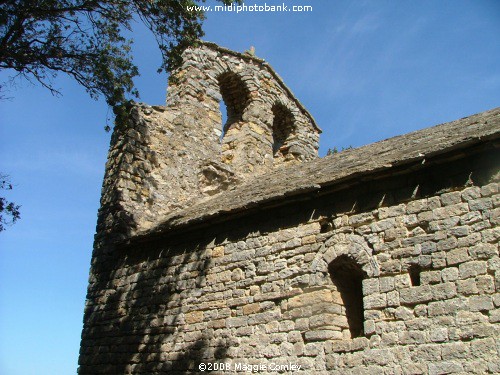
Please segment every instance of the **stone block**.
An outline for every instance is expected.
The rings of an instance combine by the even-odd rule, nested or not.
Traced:
[[[460,264],[459,267],[459,275],[461,279],[465,279],[470,277],[474,277],[479,275],[484,274],[487,272],[487,262],[485,261],[471,261],[469,262]]]
[[[449,267],[442,270],[441,271],[441,277],[444,283],[445,282],[456,281],[459,277],[459,271],[457,267]]]
[[[400,273],[401,271],[401,263],[400,261],[392,260],[394,261],[390,261],[380,262],[379,266],[380,268],[380,272],[384,274],[393,274]]]
[[[348,220],[348,224],[354,227],[357,227],[368,224],[375,220],[375,218],[372,212],[364,212],[366,213],[355,214],[357,215],[352,215]]]
[[[445,193],[440,196],[442,205],[445,206],[461,203],[462,200],[460,191],[454,191],[456,192]]]
[[[492,183],[481,187],[481,188],[480,192],[482,197],[487,197],[498,193],[498,183]]]
[[[248,316],[248,324],[254,325],[257,324],[263,324],[271,322],[278,321],[281,317],[281,313],[279,309],[274,310],[266,311],[265,312],[253,314]]]
[[[476,211],[472,211],[460,217],[460,224],[463,225],[471,225],[478,222],[482,221],[482,214]]]
[[[450,250],[456,248],[457,244],[457,239],[454,237],[449,237],[449,238],[442,240],[437,243],[437,250],[440,251],[445,251]]]
[[[498,255],[498,245],[496,244],[484,243],[480,243],[472,247],[468,250],[472,258],[477,259],[488,259]]]
[[[473,296],[469,297],[468,304],[471,312],[472,311],[488,311],[493,309],[494,308],[491,296],[483,295],[479,295],[477,296]]]
[[[420,276],[421,284],[426,285],[440,283],[441,281],[441,271],[424,271],[420,273]]]
[[[224,256],[224,246],[218,246],[212,249],[212,257],[215,258]]]
[[[458,203],[460,204],[456,204],[444,207],[437,208],[433,210],[434,217],[438,220],[445,219],[455,216],[460,216],[465,214],[469,212],[469,205],[466,203]]]
[[[461,248],[475,245],[479,242],[481,241],[481,237],[480,233],[474,233],[462,238],[458,238],[458,240],[457,247]]]
[[[455,227],[454,227],[449,230],[449,234],[452,236],[459,237],[463,237],[468,236],[470,232],[470,228],[467,226],[457,226]]]
[[[204,318],[203,312],[201,311],[194,311],[192,312],[186,313],[184,318],[186,323],[189,324],[193,324],[195,323],[202,322]]]
[[[304,245],[316,243],[316,236],[314,235],[310,235],[302,238],[302,245]]]
[[[375,333],[375,322],[372,320],[365,320],[364,325],[364,334],[368,336],[373,335],[371,334]]]
[[[489,322],[492,323],[500,323],[500,309],[496,309],[494,310],[490,310],[489,313]]]
[[[379,208],[378,213],[379,219],[385,219],[391,217],[403,216],[406,212],[406,206],[403,204],[399,204],[401,205],[387,207],[383,207]]]
[[[300,331],[305,331],[309,330],[309,319],[305,318],[300,318],[296,320],[295,321],[295,328]]]
[[[365,296],[380,292],[380,288],[379,279],[377,278],[368,278],[362,280],[362,285],[363,293]]]
[[[425,241],[425,242],[415,245],[415,249],[420,253],[424,255],[430,254],[434,252],[438,251],[438,247],[437,247],[436,243],[435,243],[431,241]]]
[[[340,331],[332,330],[312,330],[314,331],[309,331],[305,332],[305,340],[310,342],[311,341],[316,341],[337,340],[341,340],[343,336],[341,332]]]
[[[409,214],[419,213],[425,210],[427,210],[428,205],[427,203],[427,199],[419,199],[421,200],[416,200],[408,202],[407,205],[406,209]]]
[[[395,289],[398,290],[410,287],[411,283],[410,278],[408,273],[404,273],[404,274],[397,275],[394,277],[395,285]]]
[[[439,197],[437,196],[433,196],[435,197],[429,197],[427,201],[428,201],[428,206],[430,210],[433,210],[437,208],[441,207],[441,201]]]
[[[456,342],[454,343],[448,343],[441,346],[442,355],[442,359],[445,360],[467,359],[470,355],[470,343]]]
[[[454,249],[447,252],[446,257],[446,261],[448,265],[455,265],[466,262],[471,259],[467,248],[457,248],[459,249]]]
[[[498,207],[496,208],[491,210],[489,214],[490,223],[493,225],[498,226],[500,223],[500,207]]]
[[[482,294],[491,294],[495,292],[495,281],[492,275],[481,275],[477,277],[476,278],[476,285],[479,293]]]
[[[423,344],[427,342],[427,337],[425,332],[410,330],[408,331],[403,331],[399,333],[399,339],[400,343],[404,345],[415,344]]]
[[[304,306],[308,306],[316,304],[329,303],[333,303],[333,299],[331,290],[325,288],[325,289],[308,292],[304,292],[303,294],[293,297],[288,300],[288,306],[290,309],[303,307]]]
[[[394,290],[394,277],[380,277],[379,280],[380,292],[385,293]]]
[[[349,340],[340,340],[336,341],[332,341],[330,346],[325,347],[327,353],[331,352],[336,353],[348,352],[351,351],[351,341]]]
[[[396,308],[394,315],[396,319],[403,320],[409,320],[414,318],[415,316],[412,309],[405,307],[401,306],[401,307]]]
[[[287,333],[287,341],[291,343],[302,342],[302,336],[300,332],[295,330]]]
[[[463,367],[460,362],[450,361],[436,361],[438,362],[433,362],[428,364],[428,374],[431,375],[437,375],[455,373],[459,373],[463,372]]]
[[[371,230],[374,232],[380,232],[385,231],[394,227],[395,225],[395,219],[393,218],[386,218],[388,219],[380,220],[370,225]]]
[[[434,220],[435,220],[435,216],[433,212],[434,211],[424,211],[417,214],[417,219],[419,224],[426,224]]]
[[[471,353],[472,357],[489,359],[494,358],[497,354],[497,347],[494,339],[492,338],[483,339],[475,340],[471,342]]]
[[[482,236],[482,241],[488,243],[493,243],[497,242],[500,238],[500,228],[496,226],[496,228],[484,230],[481,234]]]
[[[423,286],[418,286],[400,290],[400,301],[401,305],[413,305],[427,302],[431,301],[433,297],[431,289],[427,284]]]
[[[396,307],[400,305],[400,303],[399,292],[395,290],[394,291],[388,292],[387,295],[387,306],[394,307]]]
[[[432,342],[444,342],[448,340],[448,329],[443,327],[433,327],[433,328],[430,332],[429,337]]]
[[[436,300],[444,300],[452,298],[456,296],[457,294],[457,289],[455,283],[449,282],[448,283],[444,283],[431,286],[432,290],[433,299]]]
[[[384,293],[377,293],[369,295],[368,295],[363,298],[363,302],[365,309],[378,309],[383,308],[387,306],[387,295]]]
[[[244,315],[254,314],[260,312],[260,304],[258,303],[251,303],[253,304],[249,304],[242,306],[242,310]]]
[[[468,201],[470,211],[486,211],[493,208],[493,202],[491,198],[482,198],[478,199]]]
[[[479,293],[479,289],[477,287],[475,278],[469,278],[471,279],[459,280],[457,282],[457,287],[458,293],[465,295],[477,294]]]
[[[248,324],[248,317],[244,316],[246,317],[235,317],[227,318],[226,321],[226,327],[231,328],[236,328],[249,325]]]

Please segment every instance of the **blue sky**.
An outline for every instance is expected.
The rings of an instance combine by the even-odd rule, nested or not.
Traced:
[[[323,156],[328,148],[358,146],[490,109],[500,105],[500,1],[395,1],[284,0],[287,5],[313,5],[313,11],[308,13],[208,13],[205,25],[206,39],[240,52],[255,45],[257,56],[267,60],[312,114],[323,131],[320,152]],[[96,216],[110,135],[103,130],[108,114],[105,103],[91,100],[83,90],[64,76],[59,76],[54,82],[63,92],[63,97],[54,97],[46,90],[21,82],[7,94],[12,98],[0,102],[0,171],[10,174],[16,188],[6,196],[22,205],[22,220],[0,235],[0,372],[7,375],[50,374],[75,374],[76,370],[85,297]],[[167,76],[155,73],[161,59],[151,36],[139,27],[134,31],[136,60],[142,75],[137,81],[142,101],[152,104],[164,104]],[[7,80],[8,72],[1,72],[0,81]],[[269,0],[266,4],[281,4],[282,1]],[[265,3],[258,0],[246,4]]]

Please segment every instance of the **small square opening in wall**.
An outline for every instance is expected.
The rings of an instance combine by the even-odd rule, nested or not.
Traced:
[[[333,230],[333,224],[331,219],[327,218],[323,218],[319,220],[320,228],[320,233],[325,233],[329,232]]]
[[[421,284],[421,271],[422,271],[420,266],[411,266],[409,269],[409,273],[411,284],[411,286],[420,286]]]

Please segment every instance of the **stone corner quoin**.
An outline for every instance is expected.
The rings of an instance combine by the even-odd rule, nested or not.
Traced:
[[[214,373],[245,370],[258,365],[261,373],[273,373],[285,369],[307,374],[386,373],[403,374],[500,373],[500,262],[498,244],[500,233],[499,156],[500,112],[498,108],[469,117],[318,159],[319,126],[268,63],[249,52],[238,53],[204,41],[196,47],[185,51],[183,64],[173,73],[169,83],[166,106],[129,105],[127,121],[113,132],[103,185],[86,302],[78,374],[175,374],[200,373],[199,364],[223,363]]]

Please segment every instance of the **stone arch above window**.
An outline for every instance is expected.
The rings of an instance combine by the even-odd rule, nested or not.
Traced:
[[[336,258],[342,255],[345,255],[354,260],[361,268],[364,273],[369,277],[374,277],[379,276],[380,272],[378,263],[373,255],[373,250],[362,236],[354,234],[347,234],[341,233],[333,236],[327,240],[313,262],[313,271],[319,271],[326,272],[329,264]]]
[[[273,155],[277,155],[280,150],[286,143],[294,129],[295,125],[294,117],[290,110],[284,105],[280,103],[275,103],[272,108],[273,118],[272,132],[273,136]]]
[[[240,76],[232,72],[224,72],[218,78],[218,82],[221,95],[227,111],[226,122],[223,126],[223,134],[227,131],[232,124],[242,120],[243,113],[249,102],[249,91]]]

